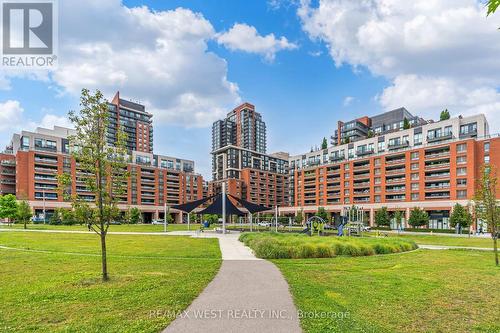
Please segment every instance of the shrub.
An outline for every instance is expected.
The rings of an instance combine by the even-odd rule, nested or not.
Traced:
[[[268,233],[243,233],[239,239],[246,245],[253,249],[257,257],[266,259],[309,258],[330,258],[338,255],[349,256],[369,256],[377,254],[385,254],[409,251],[417,248],[417,245],[412,241],[396,239],[382,239],[369,237],[363,238],[338,238],[312,237],[304,235],[299,235]]]

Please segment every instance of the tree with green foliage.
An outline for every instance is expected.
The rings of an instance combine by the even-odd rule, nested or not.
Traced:
[[[500,207],[497,201],[497,185],[498,181],[496,168],[490,165],[484,165],[481,170],[481,177],[476,190],[474,199],[476,208],[476,217],[485,222],[486,222],[493,241],[494,256],[496,265],[499,266],[498,246],[497,242],[500,232]]]
[[[403,124],[403,129],[406,130],[411,128],[411,125],[409,121],[406,117],[404,117]]]
[[[398,229],[401,229],[402,227],[402,221],[404,217],[404,212],[399,210],[398,210],[394,212],[394,215],[393,215]]]
[[[441,111],[440,116],[440,121],[446,120],[450,119],[450,114],[448,110],[449,109],[444,109],[446,110]]]
[[[299,210],[296,214],[295,219],[295,223],[300,224],[302,224],[304,220],[304,216],[302,208],[301,210]]]
[[[450,225],[455,228],[458,226],[458,230],[460,234],[462,230],[462,228],[466,228],[470,226],[471,225],[473,220],[472,216],[466,207],[462,206],[458,202],[454,207],[452,212],[450,216]]]
[[[375,222],[377,226],[389,226],[390,224],[390,216],[388,212],[387,207],[384,206],[375,212]]]
[[[128,176],[127,163],[129,159],[125,143],[126,136],[121,125],[117,130],[116,140],[112,146],[108,144],[106,135],[109,122],[108,104],[104,99],[102,93],[98,90],[92,95],[88,89],[82,89],[79,112],[69,111],[69,118],[74,125],[76,134],[69,137],[70,148],[72,156],[80,169],[87,171],[80,176],[86,186],[87,190],[95,196],[94,203],[96,207],[89,228],[99,235],[101,246],[102,277],[103,281],[109,280],[106,252],[106,238],[111,220],[112,221],[119,217],[120,213],[115,203],[126,193]],[[70,197],[73,204],[85,201],[76,194],[70,195],[68,190],[71,186],[71,178],[66,174],[59,177],[60,190],[65,197]]]
[[[71,209],[60,208],[59,212],[61,223],[61,224],[66,225],[71,225],[75,224],[75,220],[73,210]]]
[[[487,4],[487,16],[488,16],[496,12],[496,11],[500,5],[500,0],[489,0]]]
[[[415,208],[411,210],[410,215],[408,222],[408,224],[415,228],[418,227],[426,225],[429,223],[429,218],[428,213],[418,207],[415,207]]]
[[[374,137],[375,134],[374,133],[372,130],[368,130],[367,135],[368,138],[370,138]]]
[[[315,215],[320,218],[324,220],[326,223],[328,220],[328,215],[324,207],[319,207],[316,214]]]
[[[72,204],[73,208],[74,219],[77,224],[84,225],[91,225],[94,214],[94,209],[90,207],[90,205],[86,202],[75,202]]]
[[[203,217],[203,221],[207,221],[209,225],[214,224],[216,224],[218,221],[218,215],[216,214],[204,214]]]
[[[29,204],[27,201],[24,200],[19,202],[16,216],[16,220],[19,221],[24,224],[24,229],[27,229],[27,223],[29,223],[33,215],[33,213]]]
[[[132,207],[127,211],[125,219],[127,223],[132,224],[137,224],[141,222],[142,222],[142,214],[140,210],[136,207]]]
[[[9,224],[10,223],[16,218],[18,210],[18,204],[16,198],[13,194],[5,194],[7,195],[0,196],[0,218],[8,219]]]
[[[487,4],[487,16],[494,14],[500,5],[500,0],[489,0]]]
[[[328,147],[328,143],[326,137],[324,137],[322,143],[321,147],[323,148],[321,149],[327,149]]]

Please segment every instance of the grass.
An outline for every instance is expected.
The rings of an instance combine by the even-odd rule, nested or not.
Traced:
[[[385,254],[409,251],[418,248],[414,241],[392,238],[386,238],[364,237],[360,238],[348,237],[337,238],[331,237],[325,237],[290,234],[268,233],[245,233],[240,236],[240,240],[254,250],[256,256],[260,258],[270,259],[287,258],[329,258],[341,255],[350,256],[368,256],[378,254]]]
[[[500,269],[494,266],[491,254],[480,251],[446,250],[437,251],[427,250],[420,250],[399,255],[360,257],[341,257],[330,259],[278,259],[272,261],[279,267],[289,284],[296,304],[300,311],[309,314],[301,319],[301,324],[305,332],[500,332],[500,323],[498,316],[498,283],[500,279]],[[320,314],[327,311],[326,318],[311,318],[311,314]]]
[[[412,240],[418,244],[435,245],[472,247],[493,248],[493,242],[491,238],[473,237],[460,237],[441,235],[424,235],[402,234],[389,233],[387,238],[396,238],[401,239]],[[375,235],[375,232],[370,232],[369,235]]]
[[[173,236],[142,236],[108,235],[108,263],[111,281],[104,283],[100,280],[100,270],[99,241],[97,235],[85,234],[65,234],[0,232],[0,245],[16,248],[21,250],[0,249],[0,332],[159,332],[175,318],[166,314],[184,310],[214,277],[221,263],[217,239],[197,239]],[[35,252],[39,250],[49,252]]]
[[[123,224],[121,225],[110,225],[109,230],[111,232],[164,232],[164,225],[140,224],[133,225],[131,224]],[[27,228],[33,230],[67,230],[84,231],[88,231],[88,228],[84,225],[61,225],[39,224],[28,224]],[[188,230],[188,224],[169,224],[167,228],[167,232],[174,231],[181,231]],[[23,224],[14,224],[8,225],[4,224],[0,224],[0,230],[5,229],[23,229]],[[193,224],[194,223],[190,224],[190,230],[196,230],[200,228],[200,224]]]

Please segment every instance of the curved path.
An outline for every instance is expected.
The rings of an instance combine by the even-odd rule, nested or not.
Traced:
[[[219,272],[215,278],[182,314],[163,331],[168,332],[262,332],[301,332],[296,310],[286,282],[281,273],[273,263],[256,258],[250,249],[238,240],[238,234],[228,234],[224,235],[205,233],[198,237],[218,237],[222,254],[223,262]],[[184,232],[171,232],[178,235],[187,234]]]

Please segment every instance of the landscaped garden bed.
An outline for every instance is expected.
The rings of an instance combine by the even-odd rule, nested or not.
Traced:
[[[267,259],[321,258],[329,258],[339,256],[367,256],[379,254],[388,254],[409,251],[419,248],[414,241],[404,239],[388,238],[364,237],[337,237],[339,238],[288,234],[266,233],[245,233],[240,236],[240,240],[248,246],[253,249],[257,257]]]

